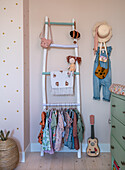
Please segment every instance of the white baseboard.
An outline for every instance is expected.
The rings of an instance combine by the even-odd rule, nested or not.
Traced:
[[[30,146],[30,151],[33,152],[41,152],[41,145],[38,143],[31,143]],[[110,144],[101,143],[99,144],[100,152],[110,152]],[[78,152],[75,150],[71,150],[64,146],[64,148],[59,152]],[[82,144],[82,152],[86,152],[87,144]]]
[[[30,144],[30,148],[31,150],[29,151],[34,152],[40,152],[41,150],[41,145],[38,143],[32,143]]]
[[[31,145],[30,143],[29,143],[25,150],[25,154],[27,152],[31,152],[31,147],[30,149]]]
[[[26,153],[29,152],[31,152],[30,144],[29,143],[24,152],[20,152],[19,155],[19,162],[25,162]]]
[[[100,145],[99,143],[100,151],[103,152],[110,152],[110,144],[101,143]]]
[[[25,162],[25,152],[19,152],[19,162]]]

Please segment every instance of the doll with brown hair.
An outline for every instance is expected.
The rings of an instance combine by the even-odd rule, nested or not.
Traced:
[[[72,71],[72,73],[73,75],[76,70],[76,68],[75,64],[77,60],[78,64],[82,63],[81,62],[81,57],[69,56],[67,56],[67,62],[71,64],[70,65],[68,68],[69,72],[68,70],[68,75],[70,75]]]

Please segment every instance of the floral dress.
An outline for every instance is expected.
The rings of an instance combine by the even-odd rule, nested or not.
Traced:
[[[57,111],[53,111],[52,116],[51,124],[52,136],[52,140],[53,148],[55,149],[56,135],[57,121]]]
[[[73,122],[74,116],[74,112],[71,110],[69,114],[70,118],[71,116],[72,121],[71,125],[69,129],[69,134],[67,144],[68,148],[73,149],[74,149],[74,143],[73,130]]]
[[[43,131],[43,136],[42,147],[43,151],[50,151],[51,149],[50,138],[49,129],[48,122],[49,116],[49,112],[47,112],[46,115],[46,122],[45,127]]]
[[[61,150],[62,142],[62,135],[64,131],[64,127],[63,118],[60,112],[59,111],[58,118],[58,123],[56,133],[56,140],[55,147],[55,151],[57,151]]]
[[[69,132],[69,128],[71,127],[72,121],[72,120],[69,115],[69,110],[67,109],[64,114],[65,116],[66,124],[65,131],[64,142],[66,147],[68,145],[66,144],[68,140]]]
[[[52,143],[52,132],[51,128],[52,114],[53,110],[51,110],[49,114],[48,125],[49,123],[49,132],[50,142],[51,150],[46,150],[45,153],[54,154],[54,151]]]

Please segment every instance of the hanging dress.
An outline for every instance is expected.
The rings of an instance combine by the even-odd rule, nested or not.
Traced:
[[[70,117],[68,111],[69,113],[69,109],[68,109],[66,110],[65,110],[64,114],[66,122],[65,132],[64,141],[64,145],[66,146],[68,145],[67,141],[68,143],[69,129],[71,127],[72,119]]]
[[[59,110],[58,117],[58,123],[56,133],[56,140],[55,147],[55,151],[60,151],[62,146],[62,135],[64,131],[64,127],[63,118]]]
[[[78,121],[77,119],[77,133],[79,141],[80,142],[84,141],[83,140],[84,128],[84,127],[81,115],[77,109],[75,109],[75,113],[77,114]]]
[[[40,123],[41,127],[41,129],[38,137],[38,141],[41,145],[42,144],[43,136],[43,131],[45,127],[45,125],[46,113],[44,112],[43,111],[41,115],[41,119],[42,119]]]
[[[66,131],[64,139],[64,145],[70,148],[70,149],[74,149],[74,144],[73,129],[73,120],[74,114],[71,109],[67,109],[65,113],[66,125]]]
[[[68,145],[67,145],[69,149],[74,149],[74,143],[73,130],[73,125],[74,115],[74,111],[72,110],[70,110],[69,115],[71,117],[72,121],[71,125],[69,129],[68,143]]]
[[[56,135],[57,121],[57,112],[55,109],[52,113],[51,127],[52,135],[52,140],[53,148],[55,149]]]
[[[46,122],[45,127],[43,131],[43,135],[42,148],[44,152],[49,151],[51,150],[50,137],[49,133],[48,120],[49,116],[49,112],[47,112],[46,115]]]
[[[74,147],[77,151],[79,148],[79,142],[77,132],[77,116],[75,112],[74,113],[74,117],[73,126],[73,131],[74,143]]]
[[[49,124],[49,136],[50,142],[51,150],[45,151],[45,152],[50,154],[54,154],[54,151],[52,143],[52,132],[51,128],[52,114],[53,110],[54,109],[50,110],[48,122]]]

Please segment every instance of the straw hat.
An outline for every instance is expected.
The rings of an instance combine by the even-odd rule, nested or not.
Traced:
[[[96,32],[96,28],[97,30],[98,43],[99,41],[100,43],[103,42],[103,43],[109,41],[111,39],[112,35],[112,30],[111,26],[108,25],[107,22],[98,22],[100,23],[96,23],[93,28],[93,35],[95,38]]]

